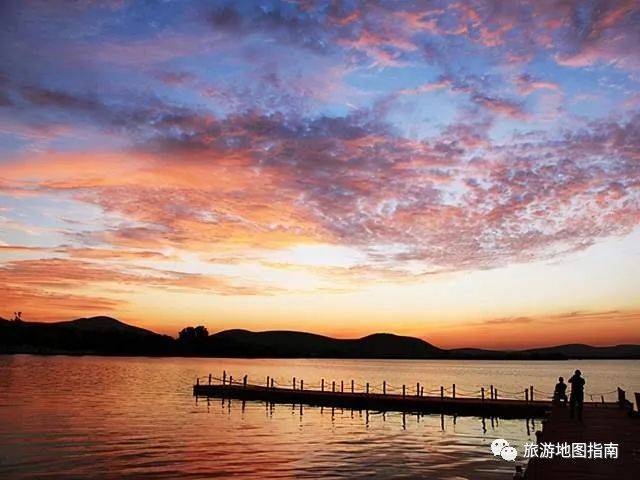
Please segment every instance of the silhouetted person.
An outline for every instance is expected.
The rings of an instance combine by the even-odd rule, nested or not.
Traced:
[[[569,379],[569,383],[571,383],[570,408],[570,417],[573,418],[577,410],[577,417],[582,423],[582,414],[584,399],[584,390],[585,380],[582,378],[580,370],[576,370],[573,376]]]
[[[520,480],[524,479],[524,475],[522,466],[519,465],[515,467],[515,472],[512,478],[514,479],[512,480]]]
[[[563,406],[567,406],[566,405],[568,399],[566,393],[567,385],[564,381],[564,377],[559,377],[559,380],[555,387],[554,391],[553,400],[555,404],[559,404],[562,401]]]

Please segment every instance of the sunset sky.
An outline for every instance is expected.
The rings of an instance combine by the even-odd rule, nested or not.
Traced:
[[[165,2],[24,0],[0,3],[0,315],[7,318],[20,309],[25,320],[60,320],[102,314],[173,336],[183,326],[204,324],[211,332],[228,328],[300,330],[351,338],[381,331],[418,336],[441,347],[473,346],[511,348],[580,342],[598,345],[640,342],[640,1],[392,1]]]

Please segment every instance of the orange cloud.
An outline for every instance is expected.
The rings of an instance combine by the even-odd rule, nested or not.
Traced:
[[[631,332],[640,332],[640,311],[635,310],[613,311],[580,311],[546,315],[494,318],[487,319],[479,322],[464,322],[451,326],[443,326],[428,336],[429,341],[439,346],[447,348],[474,347],[501,349],[522,349],[542,347],[572,343],[583,343],[598,346],[609,346],[623,343],[630,344],[640,343],[640,335]]]

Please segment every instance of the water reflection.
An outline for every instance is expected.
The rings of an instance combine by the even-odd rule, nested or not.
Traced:
[[[417,449],[425,455],[421,461],[413,458],[412,469],[413,475],[430,473],[428,478],[504,478],[512,473],[513,465],[495,460],[488,451],[488,444],[496,437],[506,437],[516,445],[530,440],[531,432],[535,430],[535,419],[504,420],[494,417],[463,417],[435,414],[395,412],[317,406],[310,406],[303,403],[281,404],[265,401],[250,401],[224,398],[216,402],[220,407],[220,412],[228,413],[230,418],[239,411],[244,414],[246,410],[264,410],[269,421],[282,422],[286,413],[294,416],[300,427],[317,433],[328,418],[332,429],[350,429],[350,436],[356,438],[371,429],[378,433],[387,432],[386,447],[395,450],[398,441],[410,450]],[[204,399],[208,413],[215,415],[210,409],[211,399],[207,397],[196,398],[196,406]],[[385,472],[401,477],[408,473],[387,466]],[[332,467],[321,463],[313,467],[322,469],[333,478],[336,472],[329,473]],[[355,458],[343,450],[332,459],[338,462],[346,457]],[[352,448],[360,443],[346,438],[339,439],[339,443],[348,443]],[[398,451],[399,459],[406,461],[407,451]],[[350,478],[361,476],[350,466]],[[306,475],[298,471],[295,476]],[[361,458],[362,463],[367,458]]]
[[[535,385],[545,389],[543,379],[555,380],[557,370],[574,368],[569,362],[522,364],[515,362],[496,363],[406,362],[311,360],[164,359],[44,356],[0,356],[0,479],[109,477],[198,478],[224,477],[277,479],[288,478],[354,478],[505,479],[512,475],[514,466],[492,456],[488,444],[498,436],[519,447],[537,431],[535,421],[370,411],[222,399],[192,397],[193,378],[201,374],[226,370],[239,379],[248,372],[250,377],[288,381],[294,376],[312,385],[331,372],[335,374],[336,388],[341,388],[340,378],[344,378],[344,388],[350,388],[350,379],[355,379],[355,388],[366,389],[366,383],[377,386],[386,378],[396,378],[396,383],[414,385],[418,379],[426,391],[456,382],[468,388],[494,383],[504,389],[516,391],[520,381],[531,373]],[[639,362],[581,362],[580,368],[587,373],[592,389],[608,390],[627,381],[630,392],[640,384]]]

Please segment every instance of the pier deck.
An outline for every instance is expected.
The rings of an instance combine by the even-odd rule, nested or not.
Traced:
[[[592,442],[600,444],[612,443],[618,445],[618,458],[564,458],[557,456],[550,458],[532,458],[528,464],[525,476],[526,480],[553,480],[557,479],[568,480],[578,479],[583,480],[609,479],[624,480],[636,480],[640,478],[640,416],[630,416],[629,409],[610,404],[584,409],[583,423],[570,418],[568,408],[554,407],[550,412],[545,422],[538,443],[584,443],[588,446]]]
[[[449,396],[427,396],[374,393],[307,390],[249,385],[195,384],[192,392],[196,396],[222,397],[246,400],[257,400],[278,403],[299,404],[368,410],[432,413],[442,413],[454,415],[497,416],[508,418],[525,418],[542,417],[551,407],[551,402],[543,400],[531,401],[509,399],[453,398]]]

